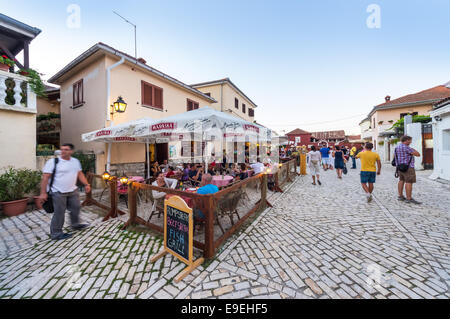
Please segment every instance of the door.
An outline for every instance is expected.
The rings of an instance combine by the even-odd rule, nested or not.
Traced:
[[[156,144],[156,155],[158,163],[162,164],[164,161],[169,159],[168,145],[169,145],[168,143],[165,143],[161,144]]]
[[[433,139],[432,128],[432,124],[422,124],[422,128],[423,152],[423,163],[424,169],[433,169]]]

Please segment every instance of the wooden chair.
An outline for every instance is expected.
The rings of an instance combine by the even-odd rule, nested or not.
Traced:
[[[153,216],[157,213],[158,215],[158,219],[161,218],[161,215],[164,211],[164,198],[155,199],[153,196],[153,191],[150,190],[146,192],[149,194],[147,195],[149,200],[152,202],[152,206],[150,215],[148,219],[148,222],[150,222]]]

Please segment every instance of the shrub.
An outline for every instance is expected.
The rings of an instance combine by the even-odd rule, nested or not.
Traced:
[[[18,200],[25,198],[25,195],[31,192],[36,190],[41,178],[41,172],[33,171],[29,169],[17,169],[9,167],[4,173],[0,175],[0,202],[6,202]]]

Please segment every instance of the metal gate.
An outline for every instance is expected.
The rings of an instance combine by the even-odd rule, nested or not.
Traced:
[[[423,163],[424,169],[433,169],[433,143],[432,124],[422,124],[422,135],[423,147],[422,151],[423,157]]]

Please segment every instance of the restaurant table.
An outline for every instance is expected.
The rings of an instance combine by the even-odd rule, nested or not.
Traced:
[[[139,183],[143,183],[145,182],[145,178],[144,178],[140,176],[133,176],[129,178],[129,180],[135,182]]]
[[[231,183],[234,179],[232,176],[213,176],[212,180],[212,184],[215,185],[220,188],[226,186]]]

